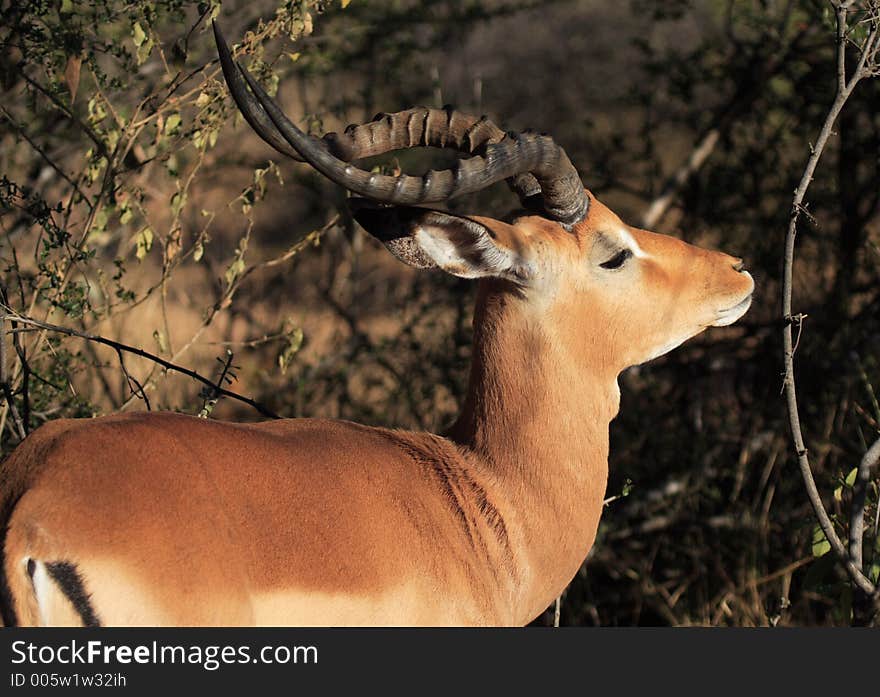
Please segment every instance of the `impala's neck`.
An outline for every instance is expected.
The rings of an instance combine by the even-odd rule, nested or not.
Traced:
[[[607,478],[608,428],[620,405],[615,372],[607,368],[599,347],[569,317],[557,316],[497,281],[481,282],[474,322],[475,342],[469,390],[461,415],[449,434],[454,440],[469,447],[488,470],[488,476],[503,501],[498,501],[511,539],[518,578],[513,604],[524,613],[517,621],[528,622],[549,605],[570,580],[592,546],[603,504]]]

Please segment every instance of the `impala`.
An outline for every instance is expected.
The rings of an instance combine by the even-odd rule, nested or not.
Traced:
[[[469,387],[458,420],[442,435],[392,430],[327,419],[293,419],[254,424],[225,423],[172,413],[119,414],[90,420],[58,420],[31,433],[2,466],[2,607],[6,625],[524,625],[544,610],[572,579],[594,541],[606,486],[610,423],[619,409],[618,375],[625,369],[661,355],[708,327],[730,325],[749,309],[754,283],[740,259],[628,226],[586,190],[564,151],[547,135],[503,132],[490,121],[450,109],[413,108],[318,139],[301,132],[233,57],[215,26],[224,77],[241,112],[255,131],[278,151],[304,161],[360,198],[352,201],[355,219],[406,264],[479,280]],[[350,162],[391,150],[421,146],[454,148],[466,156],[450,169],[419,176],[370,174]],[[502,221],[417,207],[481,189],[503,179],[517,192],[524,209]]]

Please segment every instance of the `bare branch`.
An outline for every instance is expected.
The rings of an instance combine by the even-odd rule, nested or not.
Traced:
[[[784,387],[790,426],[798,464],[810,502],[820,526],[834,553],[855,586],[865,594],[872,595],[875,591],[874,585],[854,562],[841,541],[827,512],[815,483],[800,423],[794,372],[794,362],[792,297],[794,249],[798,223],[807,191],[837,118],[856,85],[863,76],[863,69],[867,54],[863,52],[862,58],[856,70],[847,82],[845,72],[845,44],[847,33],[847,14],[850,3],[840,3],[835,6],[837,18],[838,64],[837,93],[823,124],[793,198],[785,246],[782,297],[782,311],[784,322],[783,337]]]
[[[231,398],[249,405],[265,416],[277,419],[281,417],[257,401],[221,387],[212,380],[194,371],[175,364],[149,352],[107,338],[86,333],[70,328],[52,324],[16,315],[0,315],[0,320],[4,321],[10,319],[24,325],[35,327],[45,331],[57,332],[107,346],[115,350],[120,357],[121,363],[121,352],[133,354],[149,360],[159,365],[167,370],[180,373],[200,382],[214,390],[217,394]],[[125,371],[126,377],[133,386],[132,392],[145,398],[143,386],[135,380],[132,384],[132,379],[129,373]]]
[[[150,402],[145,392],[142,384],[130,374],[125,365],[124,358],[124,354],[121,348],[116,348],[116,353],[119,361],[120,367],[128,383],[130,391],[135,395],[142,399],[148,411],[151,410]]]
[[[846,15],[848,7],[852,3],[840,3],[837,9],[837,88],[838,94],[845,92],[847,80],[846,75],[846,40],[847,28]]]
[[[880,436],[866,452],[859,464],[855,481],[853,485],[849,537],[849,554],[854,564],[859,568],[863,568],[863,541],[865,504],[868,484],[873,469],[880,461]]]

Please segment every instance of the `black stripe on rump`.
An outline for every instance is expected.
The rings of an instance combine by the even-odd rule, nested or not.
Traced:
[[[81,577],[75,565],[68,562],[54,562],[46,564],[48,573],[69,600],[79,615],[85,627],[100,627],[100,621],[91,603],[89,595],[86,591]]]

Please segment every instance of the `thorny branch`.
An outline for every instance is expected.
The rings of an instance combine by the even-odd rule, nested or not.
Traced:
[[[161,357],[136,347],[131,346],[100,336],[94,335],[67,327],[56,325],[25,317],[5,314],[0,317],[0,321],[14,320],[15,322],[42,330],[64,334],[107,346],[116,351],[121,360],[122,353],[129,353],[149,360],[157,364],[166,370],[180,373],[200,382],[208,387],[215,393],[247,404],[255,409],[264,416],[277,419],[281,417],[257,401],[221,387],[215,381],[187,368],[175,364]],[[133,392],[145,397],[143,386],[126,371],[126,376],[132,386]]]
[[[218,358],[222,365],[221,372],[215,386],[208,388],[204,388],[202,393],[204,398],[203,406],[198,415],[201,418],[208,419],[221,396],[218,390],[225,383],[231,383],[236,377],[232,370],[236,366],[232,366],[233,352],[227,348],[225,360]]]
[[[860,57],[850,77],[846,75],[846,53],[851,28],[848,22],[848,15],[854,3],[850,2],[833,3],[836,15],[837,29],[837,88],[835,98],[827,114],[793,198],[785,244],[782,294],[783,336],[784,388],[792,437],[799,467],[809,499],[820,526],[834,553],[855,587],[864,595],[875,596],[875,586],[862,570],[860,560],[848,553],[838,535],[823,503],[814,479],[800,423],[794,372],[794,351],[792,326],[796,321],[792,311],[792,293],[795,238],[799,219],[804,207],[804,200],[819,161],[831,134],[834,125],[844,105],[861,79],[876,74],[878,66],[878,33],[880,26],[876,3],[871,3],[872,12],[862,21],[868,22],[868,34],[859,47]],[[859,504],[854,494],[853,507]],[[863,509],[864,497],[860,502]]]

